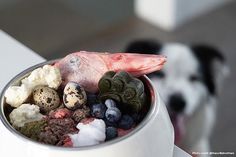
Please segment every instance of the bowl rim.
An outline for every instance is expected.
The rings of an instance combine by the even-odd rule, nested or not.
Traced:
[[[7,129],[8,131],[18,137],[22,140],[26,142],[30,142],[32,144],[36,144],[41,147],[53,149],[67,151],[65,150],[74,151],[93,150],[94,149],[103,148],[107,146],[113,145],[123,141],[131,137],[142,130],[148,123],[148,122],[152,120],[159,111],[160,102],[160,98],[158,93],[157,93],[151,80],[145,75],[141,76],[141,80],[142,78],[145,83],[148,87],[150,93],[151,99],[150,103],[150,108],[143,120],[129,133],[128,134],[121,137],[119,137],[109,141],[95,145],[90,146],[74,147],[67,147],[57,146],[46,144],[41,143],[31,139],[18,132],[10,123],[7,119],[4,112],[5,97],[5,93],[8,88],[16,82],[21,80],[32,72],[32,71],[45,65],[52,65],[52,64],[61,59],[56,59],[54,60],[46,61],[35,65],[28,68],[19,73],[8,82],[5,86],[1,92],[0,97],[0,118],[3,124]]]

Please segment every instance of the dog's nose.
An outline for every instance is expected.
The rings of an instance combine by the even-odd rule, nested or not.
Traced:
[[[168,103],[169,107],[171,110],[179,113],[183,111],[186,105],[186,102],[183,97],[182,94],[177,93],[175,94],[174,94],[169,97],[169,101]]]

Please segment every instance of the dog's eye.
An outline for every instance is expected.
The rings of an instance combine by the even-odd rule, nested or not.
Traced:
[[[200,81],[201,79],[199,76],[195,75],[191,75],[189,78],[190,81],[193,82]]]

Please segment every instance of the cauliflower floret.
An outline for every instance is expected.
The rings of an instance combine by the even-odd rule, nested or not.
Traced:
[[[28,77],[22,80],[22,84],[25,84],[32,87],[32,86],[34,87],[40,85],[46,85],[51,88],[57,89],[61,83],[61,77],[60,70],[57,68],[53,66],[49,65],[46,65],[41,68],[36,69],[30,73],[29,77]]]
[[[13,86],[9,87],[5,94],[6,100],[7,103],[14,107],[18,107],[19,105],[17,104],[22,104],[27,98],[30,94],[31,91],[27,89],[29,88],[27,87],[23,84],[20,86]]]
[[[93,121],[87,124],[80,123],[76,126],[79,130],[80,131],[76,134],[69,135],[73,144],[73,147],[87,146],[99,144],[101,142],[105,141],[106,136],[105,133],[105,123],[103,120],[99,119],[94,119]]]
[[[49,65],[46,65],[41,68],[38,68],[32,71],[30,75],[22,80],[21,81],[21,85],[19,86],[12,86],[7,89],[5,94],[6,100],[7,103],[13,107],[17,107],[19,106],[26,101],[26,100],[30,95],[35,87],[41,85],[45,85],[51,88],[57,89],[60,85],[62,81],[60,71],[59,69],[53,66]]]
[[[10,116],[10,121],[14,127],[23,127],[25,123],[31,122],[34,121],[41,120],[44,116],[41,114],[38,106],[29,104],[22,104],[21,106],[15,109],[10,113],[9,118]]]

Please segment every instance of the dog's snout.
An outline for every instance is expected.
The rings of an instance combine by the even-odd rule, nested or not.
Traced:
[[[169,97],[169,101],[168,103],[169,107],[172,111],[179,112],[179,113],[183,111],[186,105],[186,102],[184,98],[181,94],[177,93],[175,94],[174,94]]]

